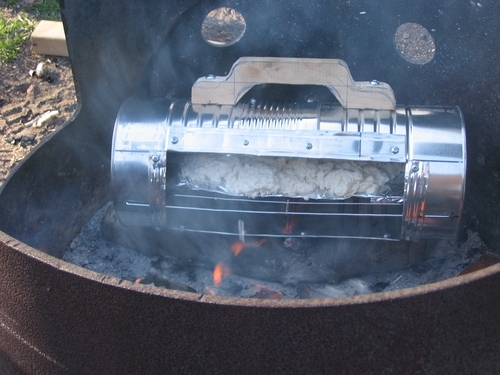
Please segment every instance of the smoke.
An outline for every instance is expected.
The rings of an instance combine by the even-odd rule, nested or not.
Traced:
[[[227,238],[203,235],[190,236],[185,234],[181,237],[170,231],[155,232],[145,228],[123,228],[117,221],[111,204],[106,204],[84,227],[68,248],[63,259],[81,267],[130,281],[171,289],[206,294],[269,299],[320,298],[335,298],[393,290],[427,284],[455,276],[489,250],[476,233],[468,232],[468,239],[463,245],[442,241],[412,243],[348,240],[307,240],[294,238],[280,239],[272,238],[253,242],[249,239],[239,252],[235,253]]]
[[[114,6],[90,2],[78,8],[71,4],[65,4],[65,18],[69,25],[68,40],[74,65],[75,75],[87,126],[94,134],[84,139],[102,147],[104,161],[109,160],[110,139],[115,117],[121,102],[136,93],[154,98],[169,96],[175,98],[189,98],[191,85],[198,78],[208,74],[225,75],[239,56],[277,56],[341,58],[347,61],[355,80],[369,80],[373,78],[390,83],[395,90],[397,100],[415,104],[429,102],[433,104],[461,104],[453,102],[456,97],[444,84],[469,64],[464,57],[464,48],[471,47],[484,33],[483,28],[474,29],[473,38],[465,35],[463,31],[470,22],[479,26],[488,8],[470,4],[458,7],[449,2],[438,4],[432,2],[396,3],[388,1],[376,2],[355,1],[339,2],[320,1],[313,4],[296,1],[245,1],[223,4],[234,8],[244,16],[247,28],[243,37],[237,44],[224,48],[212,47],[204,41],[201,34],[201,23],[206,15],[221,4],[194,1],[182,6],[159,3],[133,2],[121,5],[119,11]],[[436,58],[424,66],[413,66],[399,56],[394,47],[393,36],[398,26],[406,22],[417,22],[431,32],[436,42]],[[466,55],[472,61],[484,58],[488,51],[492,51],[493,43],[486,38],[487,49],[478,55]],[[464,93],[469,80],[462,78],[455,92]],[[172,240],[172,247],[186,248],[182,241]],[[196,238],[190,242],[193,248],[203,248]],[[262,249],[272,246],[272,241],[253,252],[258,254]],[[100,17],[88,17],[92,8]],[[479,89],[483,86],[478,83],[475,87]],[[230,243],[221,247],[230,248]],[[80,129],[82,134],[88,129]]]

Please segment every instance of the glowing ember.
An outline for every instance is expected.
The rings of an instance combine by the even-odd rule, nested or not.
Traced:
[[[283,296],[282,292],[274,290],[264,285],[256,284],[256,286],[258,289],[254,295],[253,298],[264,299],[271,299],[280,300],[284,297]]]
[[[219,285],[221,285],[222,281],[222,276],[227,275],[229,275],[231,273],[230,269],[227,268],[222,265],[222,263],[218,263],[215,267],[213,273],[214,284],[218,286]]]
[[[231,245],[231,250],[234,255],[234,256],[238,256],[241,251],[246,248],[251,247],[260,247],[268,240],[265,238],[255,242],[247,243],[241,241],[237,241]]]
[[[231,250],[234,255],[235,256],[239,255],[239,254],[245,247],[246,246],[244,242],[240,241],[237,241],[231,245]]]
[[[214,296],[216,295],[216,293],[213,288],[207,287],[206,286],[205,291],[206,293],[211,295]]]

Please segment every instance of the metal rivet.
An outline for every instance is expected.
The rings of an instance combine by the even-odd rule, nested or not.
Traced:
[[[177,144],[179,140],[175,135],[174,137],[172,137],[171,141],[173,144]]]
[[[374,86],[375,86],[379,85],[379,81],[374,79],[375,80],[373,80],[369,83]]]
[[[308,142],[310,143],[307,143],[306,148],[309,150],[313,148],[313,147],[312,143]]]
[[[400,150],[399,149],[399,148],[395,146],[396,147],[393,147],[391,148],[391,152],[394,154],[398,154]]]
[[[308,98],[307,101],[307,103],[312,103],[315,101],[311,98]]]
[[[151,158],[151,160],[155,163],[157,163],[160,159],[161,158],[157,155],[153,155]]]
[[[257,101],[255,98],[251,98],[250,100],[250,104],[253,106],[254,105],[256,105]]]
[[[383,235],[384,238],[391,238],[391,235],[386,233],[386,234]]]
[[[419,171],[419,167],[417,165],[413,165],[411,169],[414,173],[415,172]]]
[[[211,74],[210,74],[206,76],[206,79],[209,80],[213,80],[215,79],[215,75]]]
[[[243,144],[245,145],[243,146],[248,146],[249,145],[249,141],[248,140],[244,140]]]

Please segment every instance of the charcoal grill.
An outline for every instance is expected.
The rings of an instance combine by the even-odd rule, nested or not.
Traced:
[[[467,129],[467,189],[464,202],[463,225],[478,232],[491,249],[498,251],[500,216],[497,192],[500,186],[498,150],[500,93],[497,38],[499,2],[372,1],[342,2],[263,1],[257,0],[232,2],[131,0],[117,6],[115,2],[62,0],[61,7],[80,105],[77,116],[46,140],[14,170],[0,192],[0,367],[3,373],[225,373],[307,372],[370,373],[500,373],[498,354],[500,346],[499,265],[442,282],[400,291],[329,300],[279,301],[225,298],[147,287],[86,270],[58,259],[85,222],[112,197],[110,163],[113,127],[122,102],[135,95],[150,100],[161,98],[190,98],[192,83],[208,74],[226,77],[233,63],[243,56],[344,59],[357,80],[389,82],[400,105],[460,106]],[[206,43],[199,31],[205,15],[221,5],[236,8],[246,18],[247,28],[240,41],[224,49]],[[404,22],[417,22],[431,32],[436,42],[435,58],[425,65],[412,65],[401,58],[392,44],[395,30]],[[260,101],[271,97],[255,95]]]

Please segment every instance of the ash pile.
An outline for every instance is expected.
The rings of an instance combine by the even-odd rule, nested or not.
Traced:
[[[247,239],[243,241],[235,241],[233,237],[198,234],[192,237],[174,233],[163,233],[152,228],[123,228],[117,220],[112,203],[108,203],[90,219],[71,243],[63,257],[64,260],[87,269],[133,282],[164,288],[207,294],[248,298],[281,299],[338,298],[407,288],[453,278],[481,264],[489,265],[500,261],[500,257],[490,251],[475,232],[468,231],[466,240],[462,242],[442,241],[421,241],[417,243],[398,241],[389,242],[376,240],[276,238]]]

